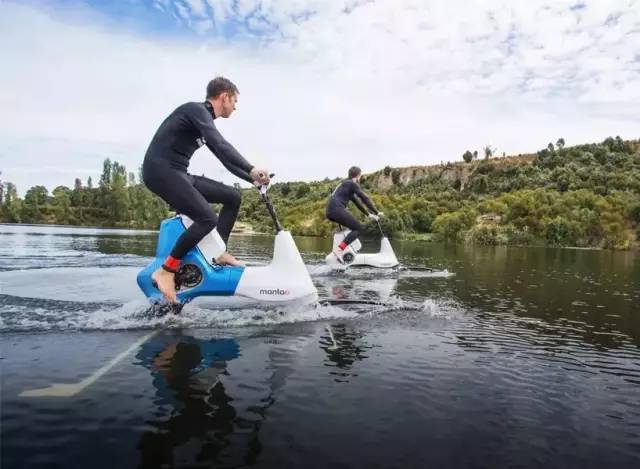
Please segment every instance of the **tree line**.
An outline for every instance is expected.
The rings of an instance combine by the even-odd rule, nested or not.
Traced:
[[[151,192],[141,183],[137,183],[134,173],[127,172],[126,167],[107,158],[103,164],[103,169],[100,179],[95,187],[91,177],[84,182],[76,177],[73,188],[58,185],[50,194],[46,187],[39,185],[29,188],[22,200],[18,195],[16,186],[10,182],[0,182],[0,221],[13,223],[53,224],[110,227],[157,229],[160,221],[169,215],[169,207],[161,199]]]
[[[383,219],[384,228],[394,236],[424,235],[441,240],[489,245],[504,244],[537,244],[627,249],[636,245],[640,237],[640,141],[624,141],[618,137],[611,137],[600,143],[566,147],[563,138],[534,154],[532,161],[521,161],[516,158],[489,159],[485,150],[486,159],[464,162],[465,179],[451,178],[447,168],[402,182],[402,169],[387,167],[362,179],[362,185],[371,195],[374,202],[386,215]],[[170,215],[170,208],[121,165],[106,158],[100,180],[95,188],[90,177],[85,183],[76,178],[73,188],[58,186],[49,194],[44,186],[30,187],[23,200],[18,197],[16,187],[9,182],[0,183],[0,222],[44,223],[156,229],[162,219]],[[340,180],[327,178],[312,183],[288,182],[274,184],[270,191],[282,223],[296,235],[328,236],[335,227],[325,219],[325,206],[328,197]],[[239,220],[259,231],[272,232],[271,221],[255,189],[242,189],[243,197]],[[390,187],[381,187],[378,176],[390,177],[393,183]],[[373,235],[378,228],[370,223],[369,230]]]

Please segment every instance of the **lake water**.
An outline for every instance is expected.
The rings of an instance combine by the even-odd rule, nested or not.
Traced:
[[[380,304],[228,309],[209,299],[190,303],[179,316],[145,317],[147,305],[134,280],[155,251],[156,232],[80,228],[0,225],[1,435],[1,468],[303,467],[378,468],[471,467],[640,467],[640,257],[637,253],[562,249],[455,246],[430,243],[393,242],[399,260],[409,268],[393,273],[364,268],[332,275],[322,263],[331,241],[309,237],[296,240],[322,299],[369,300]],[[231,252],[251,263],[267,263],[272,251],[273,236],[232,236]],[[28,392],[57,383],[81,386],[69,397],[33,396]],[[367,240],[363,249],[375,249],[377,241]],[[434,273],[417,268],[426,266],[440,270]]]

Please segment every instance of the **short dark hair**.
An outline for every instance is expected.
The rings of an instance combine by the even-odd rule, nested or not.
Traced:
[[[361,169],[355,165],[348,170],[348,176],[350,179],[359,176],[361,173]]]
[[[228,79],[220,76],[218,76],[212,80],[208,83],[206,91],[207,94],[206,99],[215,98],[224,92],[235,95],[239,94],[239,91],[235,84]]]

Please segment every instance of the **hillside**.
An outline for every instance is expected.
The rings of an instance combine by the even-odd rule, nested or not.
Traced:
[[[623,141],[619,137],[606,139],[603,143],[554,148],[553,144],[535,154],[531,154],[428,166],[397,168],[388,167],[363,177],[362,186],[371,193],[376,204],[386,215],[384,222],[387,229],[397,235],[432,233],[436,238],[485,244],[539,244],[626,249],[633,247],[640,235],[640,141]],[[297,234],[327,236],[334,227],[324,219],[324,206],[329,193],[337,185],[338,179],[307,184],[301,183],[274,184],[272,194],[284,223]],[[242,211],[243,220],[268,231],[268,221],[254,191],[247,191]]]

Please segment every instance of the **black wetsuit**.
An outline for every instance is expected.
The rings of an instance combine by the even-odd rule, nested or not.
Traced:
[[[249,174],[253,166],[245,160],[235,148],[223,138],[214,125],[214,112],[210,103],[189,102],[180,106],[169,115],[160,126],[153,138],[146,153],[142,169],[143,180],[147,187],[159,196],[178,212],[186,215],[193,220],[193,224],[181,235],[170,255],[176,259],[180,259],[216,226],[219,234],[226,243],[237,216],[241,201],[240,193],[236,189],[202,176],[192,176],[186,172],[192,155],[200,147],[206,144],[226,168],[235,175],[251,183],[252,179]],[[211,208],[210,203],[223,203],[219,218]]]
[[[361,189],[359,185],[351,179],[347,179],[340,184],[333,192],[328,202],[326,209],[326,217],[330,220],[349,228],[352,231],[345,237],[344,242],[348,245],[359,236],[364,227],[346,208],[351,200],[361,212],[368,216],[369,213],[362,204],[364,203],[371,212],[377,215],[378,211],[370,200]]]

